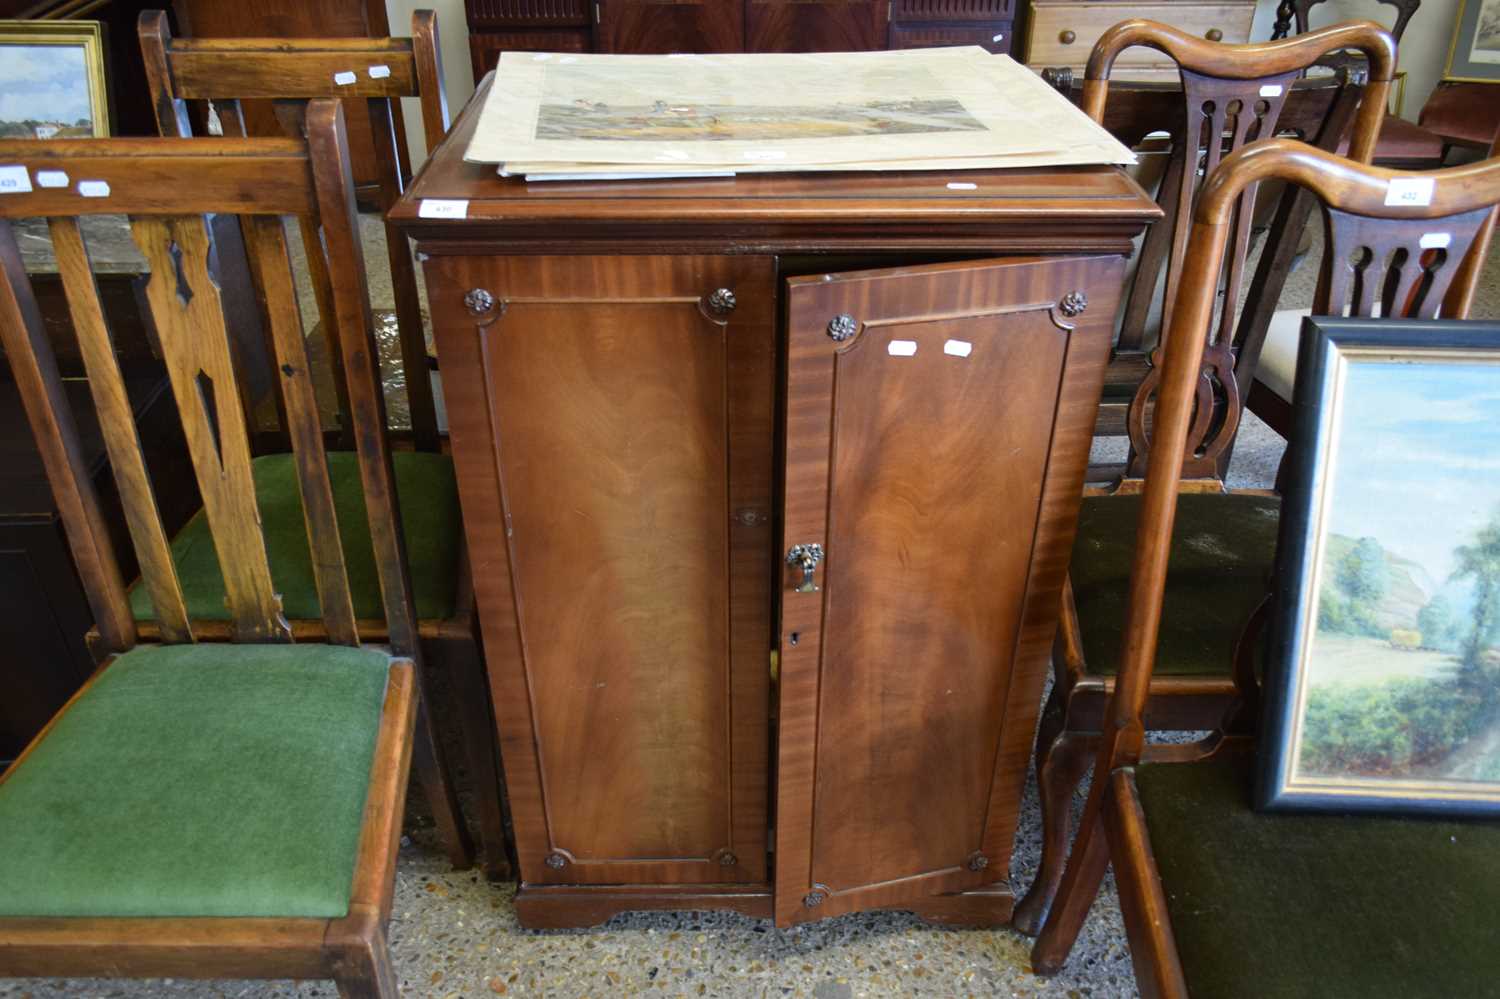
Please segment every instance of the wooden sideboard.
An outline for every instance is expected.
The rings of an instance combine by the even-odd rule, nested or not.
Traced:
[[[1013,52],[1018,0],[465,0],[475,80],[494,69],[500,54],[505,50],[610,53],[852,51],[979,44],[992,52]]]
[[[487,83],[391,215],[416,241],[425,272],[521,871],[516,908],[525,926],[589,925],[631,908],[729,908],[790,924],[861,909],[898,907],[957,924],[1004,924],[1012,912],[1009,858],[1130,240],[1160,212],[1122,171],[1112,168],[885,174],[765,175],[723,180],[528,184],[462,160]],[[421,218],[427,199],[463,199],[463,218]]]

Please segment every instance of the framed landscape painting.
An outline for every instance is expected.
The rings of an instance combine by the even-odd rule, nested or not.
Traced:
[[[33,138],[103,137],[109,134],[108,104],[106,98],[102,30],[98,22],[64,21],[0,21],[0,139]]]
[[[1473,82],[1500,81],[1500,0],[1461,0],[1443,79]]]
[[[1305,319],[1297,372],[1292,464],[1283,501],[1274,622],[1268,652],[1257,805],[1265,809],[1470,813],[1500,812],[1500,323]]]

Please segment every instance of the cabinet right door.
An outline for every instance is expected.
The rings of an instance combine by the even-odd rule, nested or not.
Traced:
[[[775,900],[778,925],[871,908],[906,908],[949,922],[1004,923],[1014,902],[1006,884],[1017,815],[1075,525],[1123,267],[1119,256],[982,261],[794,278],[787,285],[788,346],[781,598]]]

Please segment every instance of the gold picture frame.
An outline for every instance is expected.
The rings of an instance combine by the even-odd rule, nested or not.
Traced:
[[[28,21],[0,20],[0,138],[107,137],[110,133],[110,117],[105,78],[103,26],[97,21]]]
[[[1443,76],[1444,81],[1471,82],[1500,82],[1500,0],[1460,0]]]

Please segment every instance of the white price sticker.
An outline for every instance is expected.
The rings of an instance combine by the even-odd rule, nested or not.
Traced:
[[[26,168],[21,165],[0,166],[0,194],[9,194],[30,192],[32,188]]]
[[[917,345],[916,341],[906,340],[891,340],[888,345],[888,353],[892,356],[913,356],[917,351]]]
[[[67,188],[70,182],[69,176],[62,170],[39,170],[36,175],[36,183],[43,188]]]
[[[84,180],[77,183],[77,193],[83,197],[92,198],[105,198],[110,196],[111,190],[107,181],[101,180]]]
[[[1424,233],[1419,240],[1420,249],[1446,249],[1451,243],[1451,233],[1439,232],[1435,233]]]
[[[419,217],[439,219],[463,219],[467,217],[468,199],[423,199],[419,206]]]
[[[1398,177],[1389,181],[1384,202],[1386,206],[1427,206],[1431,204],[1435,189],[1435,180],[1429,177]]]
[[[972,182],[948,182],[946,187],[951,190],[977,190],[977,184]]]
[[[371,79],[381,79],[391,77],[391,71],[389,66],[382,64],[368,67],[367,73]]]
[[[333,79],[336,84],[340,86],[345,86],[352,85],[357,82],[357,74],[352,71],[342,71],[334,74]]]
[[[1270,84],[1259,87],[1259,96],[1265,98],[1273,98],[1281,96],[1283,92],[1283,86],[1278,84]]]
[[[972,351],[972,342],[953,339],[948,339],[944,345],[944,353],[948,355],[959,357],[968,357]]]

